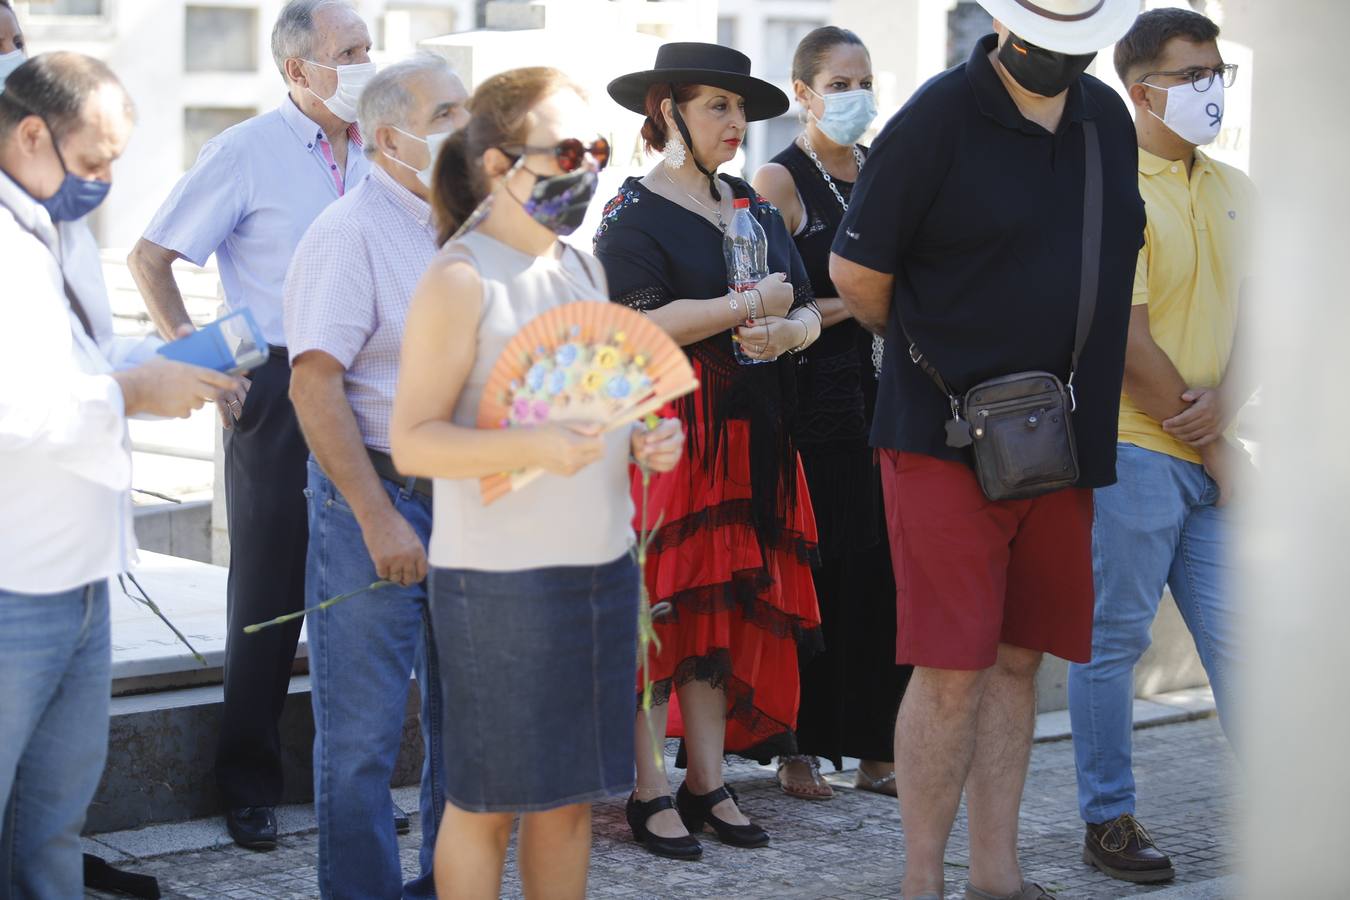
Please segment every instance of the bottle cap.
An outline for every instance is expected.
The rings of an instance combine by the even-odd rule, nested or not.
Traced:
[[[736,198],[734,201],[734,209],[738,210],[743,209],[748,209],[750,205],[750,201],[749,198]]]

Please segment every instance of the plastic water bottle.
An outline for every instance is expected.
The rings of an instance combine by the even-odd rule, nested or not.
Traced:
[[[734,201],[735,210],[724,236],[724,253],[729,289],[736,291],[745,291],[753,288],[769,274],[767,260],[768,246],[766,234],[751,212],[749,198],[739,198]],[[739,342],[733,342],[733,348],[736,359],[741,365],[754,365],[769,361],[750,358],[744,353]]]

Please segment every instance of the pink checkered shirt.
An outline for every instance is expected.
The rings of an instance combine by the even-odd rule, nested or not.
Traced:
[[[367,447],[389,452],[389,422],[397,380],[403,330],[412,293],[438,248],[429,205],[402,186],[377,165],[372,166],[369,175],[318,216],[300,243],[291,262],[284,289],[284,319],[287,345],[292,362],[305,351],[318,350],[330,354],[346,368],[345,390]]]

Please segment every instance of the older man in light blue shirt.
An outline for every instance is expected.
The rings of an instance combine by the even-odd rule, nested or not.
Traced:
[[[225,433],[225,486],[231,561],[228,585],[228,632],[224,673],[224,709],[215,772],[231,836],[243,847],[271,850],[276,844],[275,808],[283,794],[279,725],[301,623],[244,636],[242,627],[302,608],[307,532],[305,497],[307,448],[288,397],[290,375],[282,318],[282,296],[286,270],[298,243],[317,215],[369,172],[355,120],[358,94],[373,74],[368,27],[352,9],[337,0],[290,0],[280,13],[272,35],[272,53],[290,94],[279,107],[225,131],[207,144],[193,168],[183,176],[130,255],[130,267],[158,329],[167,336],[190,322],[170,268],[178,257],[200,264],[215,253],[229,309],[250,309],[273,348],[271,360],[251,373],[251,388],[222,400],[220,411]]]

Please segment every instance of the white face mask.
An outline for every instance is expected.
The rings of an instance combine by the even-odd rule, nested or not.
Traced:
[[[1160,117],[1150,109],[1149,113],[1158,119],[1178,136],[1188,143],[1198,146],[1206,145],[1215,140],[1221,128],[1225,101],[1223,81],[1219,78],[1215,78],[1209,89],[1203,92],[1196,91],[1189,82],[1165,88],[1141,82],[1144,86],[1158,90],[1165,90],[1167,94],[1167,105],[1164,115]]]
[[[431,189],[434,168],[441,145],[450,137],[453,132],[445,132],[428,134],[424,138],[411,134],[396,126],[390,126],[400,133],[412,139],[425,142],[429,155],[427,165],[421,169],[416,169],[411,165],[394,157],[384,154],[391,160],[415,172],[424,186]]]
[[[352,123],[357,121],[357,103],[365,87],[376,73],[376,65],[372,62],[333,67],[310,60],[303,60],[307,63],[337,72],[338,85],[333,95],[326,99],[320,97],[307,87],[311,94],[322,101],[329,111],[344,122]]]
[[[863,89],[822,95],[807,86],[808,91],[821,99],[824,105],[824,115],[820,117],[810,114],[823,134],[833,142],[842,146],[852,146],[860,139],[877,114],[877,106],[875,96],[871,90]]]
[[[4,82],[10,74],[27,60],[25,50],[17,49],[9,53],[0,55],[0,93],[3,93],[4,87]]]

